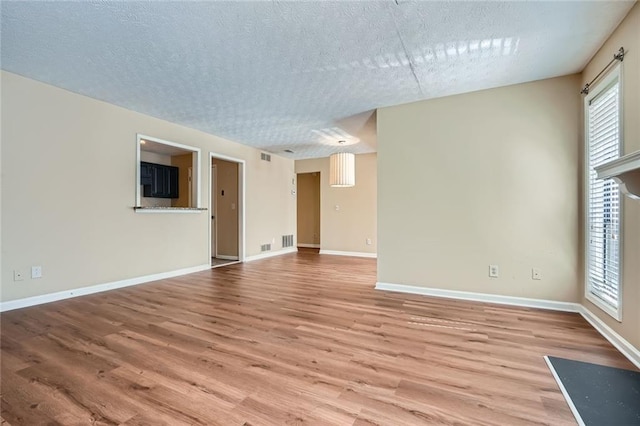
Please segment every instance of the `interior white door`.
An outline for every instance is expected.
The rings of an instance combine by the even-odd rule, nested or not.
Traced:
[[[192,180],[193,172],[193,168],[189,166],[188,171],[188,206],[192,207],[194,206],[193,201],[193,178]]]
[[[211,203],[211,256],[216,257],[217,255],[216,250],[217,246],[216,241],[216,195],[217,192],[216,187],[216,166],[212,164],[211,171],[211,192],[210,197]]]

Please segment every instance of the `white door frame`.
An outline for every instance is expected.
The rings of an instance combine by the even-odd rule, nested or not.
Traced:
[[[214,221],[215,232],[212,234],[216,236],[214,237],[210,236],[210,247],[213,245],[213,239],[215,239],[215,251],[210,248],[211,251],[211,257],[217,257],[218,252],[217,235],[217,204],[214,197],[217,195],[217,166],[214,164],[210,164],[211,173],[210,178],[211,183],[210,188],[209,197],[210,195],[210,212],[213,217],[212,221]],[[209,230],[212,231],[211,224]],[[215,194],[213,193],[215,188]]]
[[[238,216],[238,259],[241,263],[245,258],[245,227],[246,223],[245,206],[245,195],[246,183],[245,174],[246,164],[245,160],[240,159],[212,152],[209,152],[209,207],[208,244],[209,260],[212,257],[211,248],[212,243],[211,238],[211,220],[213,200],[212,199],[212,185],[213,181],[212,172],[213,158],[231,162],[238,164],[238,206],[237,210]],[[218,217],[216,215],[215,219],[217,228]],[[216,250],[217,252],[217,243]]]

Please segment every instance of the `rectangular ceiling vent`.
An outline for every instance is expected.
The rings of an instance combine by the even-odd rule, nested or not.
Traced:
[[[288,247],[292,247],[293,245],[293,234],[289,235],[283,235],[282,238],[282,246],[283,248]]]
[[[266,153],[261,153],[261,160],[267,161],[270,162],[271,160],[271,155]]]
[[[261,252],[270,251],[271,249],[271,244],[269,243],[270,244],[265,244],[261,245]]]

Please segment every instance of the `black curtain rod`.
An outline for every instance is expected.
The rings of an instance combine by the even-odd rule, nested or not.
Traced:
[[[581,94],[586,95],[589,93],[590,87],[594,82],[598,80],[603,73],[614,63],[618,61],[622,62],[624,58],[625,54],[624,48],[620,47],[619,51],[613,55],[613,59],[588,83],[587,82],[580,92]]]

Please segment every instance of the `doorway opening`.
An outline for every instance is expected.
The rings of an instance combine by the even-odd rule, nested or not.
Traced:
[[[321,240],[320,201],[320,172],[302,173],[297,174],[297,246],[300,251],[315,252],[319,252]]]
[[[244,237],[245,215],[244,211],[245,161],[213,153],[210,153],[209,212],[210,210],[209,249],[212,268],[243,262],[245,246]]]

